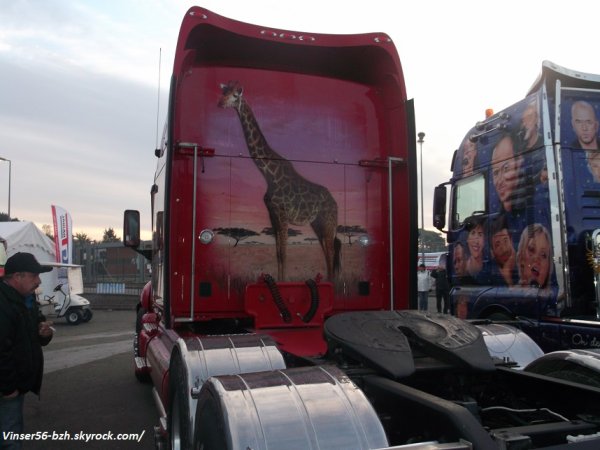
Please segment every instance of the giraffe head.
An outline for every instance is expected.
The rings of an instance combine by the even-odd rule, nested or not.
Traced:
[[[243,91],[243,87],[236,81],[230,81],[226,84],[219,84],[222,91],[222,94],[217,105],[222,108],[234,107],[234,108],[238,109],[242,98]]]

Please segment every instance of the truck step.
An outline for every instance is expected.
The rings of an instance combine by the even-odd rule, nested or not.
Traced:
[[[157,330],[158,328],[158,326],[154,323],[145,323],[143,324],[143,328],[147,333],[151,333]]]
[[[147,359],[143,357],[135,357],[134,360],[136,369],[140,370],[145,369],[149,369],[151,366],[147,363]]]

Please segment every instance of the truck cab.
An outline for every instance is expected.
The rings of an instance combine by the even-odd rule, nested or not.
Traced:
[[[449,272],[453,283],[452,296],[458,316],[464,318],[523,319],[523,325],[546,351],[600,346],[600,314],[597,285],[598,277],[600,218],[600,179],[597,169],[600,96],[600,76],[570,70],[546,61],[543,65],[541,74],[523,100],[477,123],[468,131],[453,158],[451,180],[435,190],[434,223],[440,230],[446,226],[445,206],[446,186],[450,186],[447,239],[449,244]]]

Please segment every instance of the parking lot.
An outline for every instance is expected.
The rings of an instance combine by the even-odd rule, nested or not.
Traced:
[[[74,326],[68,325],[64,319],[55,320],[55,335],[51,343],[44,348],[45,360],[45,373],[40,399],[31,393],[26,396],[25,409],[25,432],[31,434],[30,439],[24,443],[24,449],[107,449],[154,449],[153,427],[159,422],[149,384],[140,384],[133,375],[132,342],[136,311],[95,310],[92,321]]]

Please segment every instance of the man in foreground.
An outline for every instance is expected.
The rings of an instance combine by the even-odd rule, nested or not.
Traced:
[[[0,281],[0,431],[0,448],[5,449],[21,449],[21,442],[17,439],[11,439],[11,432],[17,434],[23,433],[23,408],[24,396],[28,391],[39,395],[43,372],[43,357],[42,346],[49,344],[53,334],[52,322],[47,322],[39,310],[35,298],[34,292],[41,283],[39,274],[51,271],[52,267],[40,265],[31,253],[17,253],[7,259],[4,269],[4,276]]]

